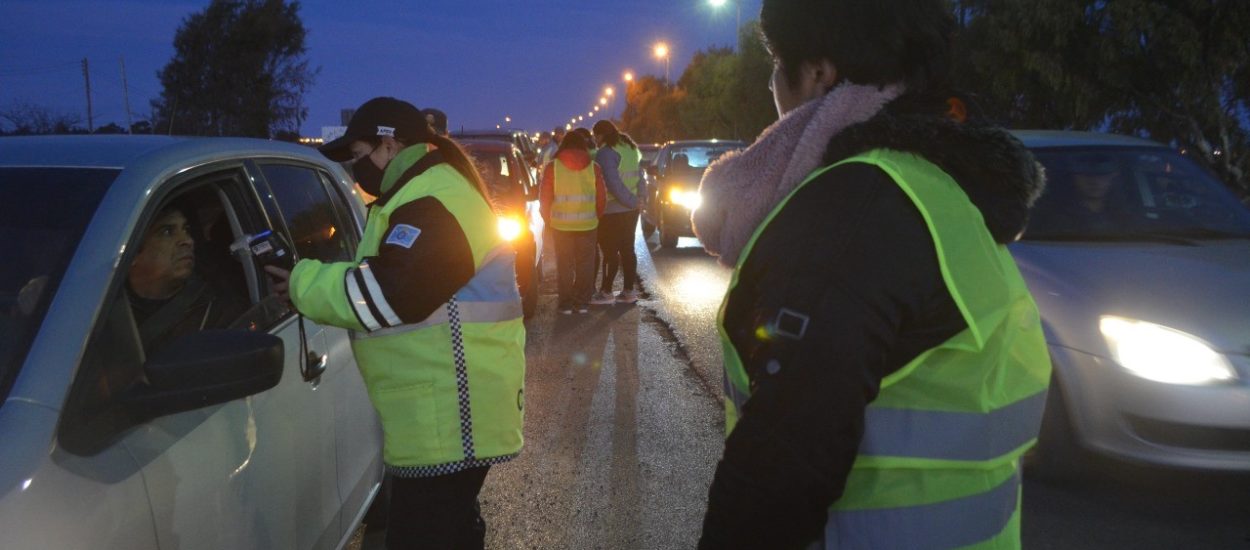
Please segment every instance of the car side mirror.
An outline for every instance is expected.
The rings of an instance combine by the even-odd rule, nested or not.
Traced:
[[[149,419],[231,401],[267,390],[277,385],[284,371],[284,342],[272,334],[234,329],[230,330],[205,330],[179,338],[151,355],[144,366],[147,384],[136,384],[124,401],[126,408],[141,419]]]

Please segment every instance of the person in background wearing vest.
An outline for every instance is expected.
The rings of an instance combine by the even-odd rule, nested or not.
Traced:
[[[541,163],[545,166],[553,160],[558,149],[564,138],[566,131],[564,127],[558,126],[553,129],[551,136],[551,140],[541,149]]]
[[[604,258],[604,272],[600,289],[592,296],[591,303],[605,305],[617,302],[632,304],[638,300],[637,281],[637,260],[634,248],[635,229],[638,222],[639,197],[646,191],[640,171],[641,153],[631,137],[623,133],[609,120],[599,120],[593,127],[593,134],[599,147],[595,160],[604,174],[605,186],[609,193],[607,203],[598,232],[599,246]],[[618,269],[623,271],[623,285],[621,293],[613,297],[612,290]]]
[[[575,131],[567,134],[561,142],[552,162],[545,166],[540,191],[540,210],[553,238],[557,262],[558,280],[558,307],[561,314],[586,313],[593,289],[597,258],[596,253],[596,231],[605,208],[606,196],[603,177],[599,166],[592,161],[588,151],[588,144],[581,134]]]
[[[1005,245],[1018,237],[1044,184],[1042,170],[1025,148],[1007,132],[969,115],[967,104],[948,89],[953,19],[943,0],[763,0],[760,22],[774,65],[771,86],[780,118],[748,148],[710,165],[701,183],[702,206],[693,213],[694,230],[707,250],[735,270],[719,316],[725,362],[727,440],[709,492],[700,548],[917,548],[1020,548],[1020,457],[1037,439],[1051,367],[1035,305]]]
[[[515,254],[498,233],[496,218],[478,173],[456,142],[434,133],[419,110],[408,102],[382,97],[366,101],[350,120],[345,136],[319,148],[331,160],[351,163],[353,175],[367,192],[379,198],[371,206],[355,262],[326,263],[304,258],[290,273],[268,266],[267,271],[278,279],[277,290],[287,292],[293,307],[315,322],[351,329],[353,350],[373,404],[379,413],[384,433],[384,458],[391,485],[386,545],[390,550],[414,548],[484,548],[485,529],[476,500],[490,467],[518,456],[522,443],[525,328],[515,278]]]

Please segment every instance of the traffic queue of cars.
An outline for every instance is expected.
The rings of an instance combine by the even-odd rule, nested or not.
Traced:
[[[57,136],[0,138],[0,222],[5,230],[0,278],[0,474],[0,548],[117,549],[196,548],[343,548],[378,494],[382,478],[381,429],[356,366],[346,329],[316,325],[279,304],[250,242],[259,235],[281,235],[268,243],[290,243],[289,257],[336,261],[353,259],[366,214],[344,169],[305,146],[249,139],[194,139],[156,136]],[[202,281],[195,304],[208,303],[203,319],[220,318],[210,312],[234,302],[240,311],[214,326],[193,318],[190,330],[167,343],[155,343],[149,327],[169,309],[140,317],[147,304],[133,293],[139,256],[148,238],[178,235],[184,245],[152,261],[173,261],[190,280]]]

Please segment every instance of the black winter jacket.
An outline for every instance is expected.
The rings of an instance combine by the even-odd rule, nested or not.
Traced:
[[[729,296],[725,319],[726,330],[750,377],[752,393],[724,450],[710,492],[700,548],[800,548],[822,536],[829,506],[840,497],[863,434],[865,407],[877,397],[882,378],[967,328],[941,276],[933,242],[920,212],[889,176],[876,167],[853,163],[829,170],[799,191],[761,234],[740,272],[737,286]],[[1040,168],[1022,145],[1003,130],[972,123],[957,123],[943,116],[943,101],[904,95],[867,122],[846,129],[829,142],[823,166],[878,147],[915,153],[935,163],[956,180],[985,217],[987,227],[999,243],[1011,242],[1024,230],[1029,206],[1044,184]],[[783,308],[811,319],[802,338],[761,340],[755,336],[759,327],[776,323]]]

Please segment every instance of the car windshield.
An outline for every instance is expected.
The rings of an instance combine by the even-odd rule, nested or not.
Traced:
[[[670,152],[670,167],[679,170],[685,166],[701,171],[725,153],[740,148],[740,145],[725,144],[725,145],[686,146],[674,147]]]
[[[519,178],[523,177],[522,168],[509,150],[499,150],[495,144],[485,145],[472,142],[466,142],[462,144],[467,152],[472,156],[479,173],[490,191],[498,207],[510,209],[523,205],[525,189],[517,183]]]
[[[64,272],[108,184],[116,177],[118,170],[90,168],[23,168],[0,168],[0,258],[4,259],[5,267],[0,273],[0,401],[5,397],[36,333]]]
[[[1189,240],[1250,238],[1250,212],[1216,179],[1187,158],[1169,149],[1155,148],[1073,148],[1036,149],[1034,153],[1047,172],[1047,189],[1033,209],[1024,240],[1126,241],[1143,240]]]

